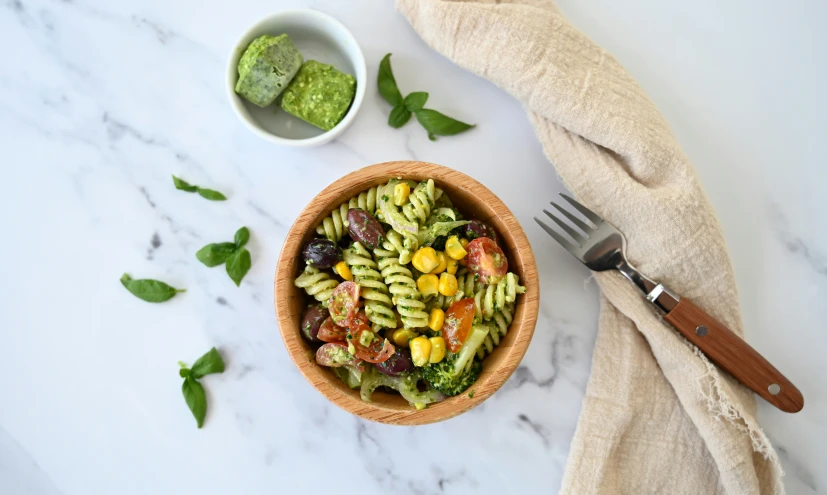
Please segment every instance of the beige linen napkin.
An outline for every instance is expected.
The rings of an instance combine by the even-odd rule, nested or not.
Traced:
[[[738,334],[743,334],[734,276],[720,228],[689,161],[670,132],[665,121],[635,81],[615,59],[571,26],[549,0],[397,0],[397,6],[428,45],[463,67],[495,83],[522,102],[550,161],[575,196],[627,235],[629,260],[645,273],[691,299]],[[735,494],[784,492],[778,458],[756,421],[756,404],[753,394],[711,364],[673,330],[620,273],[606,272],[595,275],[602,292],[600,322],[591,372],[562,487],[564,493],[628,493]]]

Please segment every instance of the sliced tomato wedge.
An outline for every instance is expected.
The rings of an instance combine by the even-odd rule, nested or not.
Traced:
[[[447,348],[452,352],[458,352],[467,338],[470,332],[475,314],[475,300],[472,298],[466,298],[452,304],[445,313],[444,321],[442,332],[445,339]]]
[[[339,326],[334,323],[332,317],[329,317],[324,320],[318,331],[317,338],[325,342],[332,343],[346,343],[347,329]]]
[[[331,316],[335,324],[346,328],[357,313],[359,306],[360,286],[353,282],[346,281],[339,284],[335,289],[329,301],[328,308]]]
[[[498,282],[507,273],[508,267],[508,262],[501,248],[492,239],[485,237],[479,237],[469,243],[466,249],[468,253],[466,260],[468,269],[479,276],[483,283],[489,284]]]
[[[353,344],[356,357],[370,363],[381,363],[388,360],[396,351],[395,347],[386,339],[376,334],[371,330],[368,319],[365,314],[360,312],[354,318],[348,333],[348,342]],[[367,340],[370,336],[370,342],[366,345],[362,344],[362,339]]]
[[[357,310],[357,312],[350,321],[348,325],[348,332],[354,334],[358,331],[365,329],[371,330],[370,321],[365,313]]]
[[[317,350],[316,357],[317,364],[328,367],[339,367],[348,365],[353,366],[360,371],[365,372],[364,364],[359,359],[348,353],[348,347],[340,343],[326,343]]]

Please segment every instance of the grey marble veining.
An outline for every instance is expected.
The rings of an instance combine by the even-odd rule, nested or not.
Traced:
[[[0,220],[3,285],[0,300],[0,494],[261,493],[298,490],[316,494],[335,482],[338,493],[549,493],[558,490],[589,372],[597,323],[598,291],[588,272],[535,228],[531,218],[562,188],[517,101],[427,49],[387,1],[193,2],[70,0],[0,0],[0,158],[6,178]],[[272,283],[277,257],[287,230],[303,207],[329,182],[365,165],[400,158],[442,163],[474,176],[503,199],[527,230],[541,273],[541,309],[534,340],[514,376],[487,402],[456,419],[416,429],[367,423],[341,411],[315,392],[290,362],[275,326]],[[827,175],[820,149],[827,130],[825,35],[818,20],[827,14],[822,4],[790,6],[767,2],[667,4],[650,0],[578,3],[565,0],[559,4],[572,21],[621,60],[660,106],[695,165],[721,220],[740,286],[748,340],[797,383],[808,401],[802,414],[788,416],[760,403],[761,423],[779,450],[790,494],[827,493],[827,404],[824,397],[826,335],[818,310],[827,307],[827,240],[822,212],[827,211]],[[333,144],[306,150],[278,148],[253,136],[236,120],[225,99],[224,63],[238,35],[259,17],[278,9],[310,6],[335,15],[353,31],[365,54],[371,79],[383,54],[390,52],[402,92],[430,91],[429,105],[479,126],[463,135],[431,142],[414,121],[397,131],[385,125],[389,108],[371,86],[354,125]],[[227,358],[227,372],[204,378],[210,408],[204,428],[198,431],[182,399],[176,361],[191,362],[213,345]],[[222,268],[206,269],[193,253],[206,243],[228,240],[241,225],[250,227],[253,268],[237,289]],[[117,281],[122,273],[162,279],[188,291],[163,305],[148,305],[126,294]],[[226,193],[230,200],[218,204],[173,189],[170,174]]]

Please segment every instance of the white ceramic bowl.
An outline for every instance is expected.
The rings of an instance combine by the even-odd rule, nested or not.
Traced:
[[[316,146],[330,141],[342,133],[352,122],[362,103],[367,85],[366,66],[363,54],[355,39],[346,27],[329,15],[312,9],[283,11],[269,16],[256,23],[241,36],[230,54],[227,69],[227,93],[232,107],[239,118],[252,132],[269,141],[283,145],[299,147]],[[314,60],[331,65],[340,71],[353,75],[356,80],[356,92],[350,108],[340,123],[329,131],[324,131],[289,114],[274,105],[262,109],[240,97],[234,90],[238,77],[237,67],[239,58],[250,42],[261,35],[279,35],[284,33],[288,35],[306,60]]]

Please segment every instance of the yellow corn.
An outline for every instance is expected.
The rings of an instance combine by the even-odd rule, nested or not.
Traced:
[[[392,336],[390,340],[396,345],[403,347],[409,347],[409,341],[418,336],[414,331],[407,329],[398,329],[392,332]]]
[[[445,251],[448,256],[455,260],[461,260],[467,255],[466,251],[459,240],[457,236],[451,236],[447,241],[445,247]]]
[[[432,343],[427,337],[421,336],[410,341],[411,356],[414,366],[421,366],[428,364],[430,358]]]
[[[344,261],[341,261],[334,266],[334,270],[339,276],[348,281],[352,280],[352,274],[350,269]]]
[[[463,249],[467,249],[467,247],[470,241],[468,239],[464,238],[460,239],[460,244],[462,245]]]
[[[431,274],[426,274],[419,277],[417,281],[417,289],[421,292],[423,296],[434,295],[438,293],[439,281],[438,276]]]
[[[444,318],[445,314],[443,310],[438,308],[434,308],[431,312],[429,317],[428,326],[431,330],[436,331],[440,331],[444,323]]]
[[[431,346],[431,350],[429,359],[429,363],[438,363],[444,359],[446,352],[446,344],[444,338],[438,336],[429,338]]]
[[[458,285],[456,277],[454,275],[447,273],[442,273],[439,278],[438,291],[441,294],[445,296],[450,297],[455,295],[458,289]]]
[[[410,194],[410,185],[404,182],[402,182],[395,185],[394,190],[393,201],[396,206],[403,206],[406,202]]]
[[[443,272],[447,269],[448,261],[449,258],[444,252],[440,251],[436,253],[439,261],[439,265],[429,273],[435,274],[439,274]]]
[[[440,263],[436,251],[430,247],[424,247],[415,252],[411,261],[414,267],[421,272],[426,274],[438,267]]]
[[[450,274],[455,275],[458,270],[459,265],[458,261],[453,259],[454,258],[447,257],[447,263],[446,272]]]

